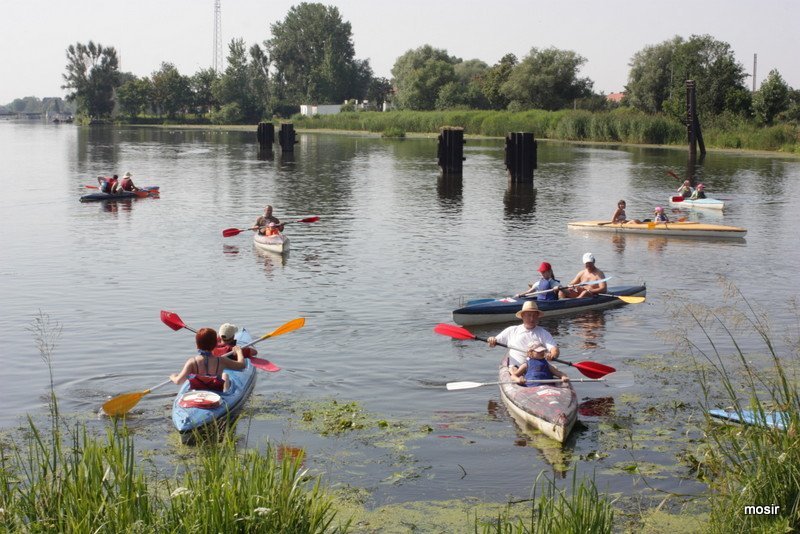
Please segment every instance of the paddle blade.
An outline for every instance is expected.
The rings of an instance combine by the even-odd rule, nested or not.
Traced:
[[[635,379],[633,373],[629,371],[622,372],[616,372],[608,374],[603,380],[606,386],[617,388],[625,388],[633,386],[635,383]]]
[[[589,378],[598,379],[615,372],[615,368],[596,362],[587,361],[574,363],[571,365],[576,368],[585,376]]]
[[[141,190],[137,190],[139,191],[134,191],[134,194],[139,198],[144,198],[150,196],[151,192],[149,191]],[[155,195],[158,192],[154,192]]]
[[[231,237],[237,235],[243,231],[242,229],[230,228],[223,230],[222,234],[224,238],[225,237]]]
[[[484,383],[464,381],[465,382],[452,382],[446,384],[446,389],[450,391],[457,390],[470,389],[480,387],[491,383]]]
[[[169,327],[175,331],[179,330],[183,328],[187,328],[185,324],[178,315],[172,312],[161,310],[160,315],[161,321]]]
[[[102,409],[106,415],[114,417],[123,415],[127,413],[139,402],[141,398],[151,391],[149,389],[144,391],[126,393],[113,398],[103,404]]]
[[[320,216],[314,216],[299,220],[296,222],[305,223],[311,223],[316,222],[320,220]]]
[[[672,202],[677,202],[675,203],[682,202],[685,200],[683,196],[673,196],[671,199]]]
[[[98,186],[90,185],[86,185],[83,187],[91,189],[99,189],[99,187]]]
[[[676,173],[670,170],[667,171],[667,175],[668,174],[673,177],[679,180],[682,180]]]
[[[267,360],[251,356],[249,359],[254,367],[267,372],[277,372],[282,369],[271,362]]]
[[[623,302],[630,304],[637,304],[645,302],[646,297],[640,296],[615,296]]]
[[[279,327],[270,333],[264,335],[260,339],[265,339],[277,336],[294,331],[304,326],[305,322],[305,318],[297,318],[290,321]]]
[[[440,323],[434,328],[434,332],[457,339],[476,339],[476,336],[464,328],[448,324]]]

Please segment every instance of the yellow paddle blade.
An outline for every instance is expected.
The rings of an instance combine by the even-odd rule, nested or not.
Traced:
[[[656,223],[652,221],[647,223],[647,228],[650,229],[654,229],[656,225]]]
[[[645,302],[646,298],[647,297],[639,296],[617,296],[615,297],[626,303],[632,304],[636,304]]]
[[[109,400],[103,404],[102,409],[105,414],[113,417],[123,415],[130,411],[140,400],[145,395],[151,391],[149,390],[142,391],[127,393],[119,395]]]
[[[305,318],[297,318],[290,321],[279,327],[273,331],[265,335],[260,338],[261,340],[281,335],[298,329],[304,326],[305,322]]]

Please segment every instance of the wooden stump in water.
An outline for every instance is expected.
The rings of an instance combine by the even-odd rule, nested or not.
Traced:
[[[259,144],[262,149],[271,148],[274,143],[275,137],[274,128],[274,124],[267,122],[259,122],[257,129],[257,137]]]
[[[463,170],[463,146],[466,142],[463,138],[464,132],[463,128],[444,127],[440,131],[438,138],[438,151],[437,149],[438,163],[444,175],[461,175]]]
[[[533,133],[525,132],[512,132],[507,135],[505,141],[505,164],[509,174],[510,181],[520,183],[525,183],[533,185],[533,180],[534,170],[537,166],[537,145]]]
[[[293,123],[282,123],[279,133],[279,143],[284,152],[293,152],[294,148],[294,144],[299,143],[296,139],[296,134],[293,128]]]

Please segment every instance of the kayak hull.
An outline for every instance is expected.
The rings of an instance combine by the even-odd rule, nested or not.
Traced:
[[[590,310],[599,310],[625,304],[621,299],[610,296],[599,296],[579,299],[564,299],[552,301],[539,301],[535,297],[521,298],[515,298],[511,297],[499,299],[481,300],[453,311],[453,321],[462,326],[504,323],[519,321],[515,315],[522,307],[525,301],[534,300],[542,313],[542,317],[554,317],[582,312]],[[646,286],[641,284],[636,286],[618,286],[608,287],[607,291],[609,295],[630,296],[646,296]]]
[[[260,249],[281,254],[289,251],[289,238],[282,234],[278,234],[266,236],[255,233],[253,240],[255,246]]]
[[[219,393],[220,401],[218,405],[210,408],[190,407],[184,407],[179,404],[184,395],[191,392],[188,381],[182,385],[173,402],[172,413],[173,426],[180,432],[182,443],[191,443],[198,432],[223,431],[236,417],[251,394],[256,382],[256,369],[248,359],[245,368],[239,371],[226,370],[230,381],[229,391]],[[251,342],[252,338],[246,330],[242,329],[236,336],[238,345],[242,346]]]
[[[521,386],[510,382],[510,375],[504,361],[499,368],[499,377],[501,397],[507,408],[517,420],[524,422],[527,430],[538,430],[553,440],[563,443],[569,435],[577,419],[577,396],[571,384],[546,384],[531,387]]]
[[[779,411],[759,413],[751,410],[732,410],[712,409],[707,412],[713,417],[724,421],[749,425],[786,430],[789,424],[790,418],[788,413]]]
[[[723,210],[725,205],[723,201],[717,199],[709,198],[692,200],[688,198],[684,199],[681,197],[670,197],[669,202],[670,206],[691,209],[704,209]]]
[[[113,194],[98,192],[79,197],[81,202],[104,201],[114,201],[141,197],[134,192],[130,192],[125,191],[115,194]],[[141,188],[141,191],[145,191],[149,193],[147,197],[159,194],[159,186],[153,186]]]
[[[710,237],[719,238],[744,238],[748,230],[743,228],[731,226],[692,222],[644,223],[611,223],[599,220],[579,221],[568,223],[568,228],[578,230],[636,234],[652,236]]]

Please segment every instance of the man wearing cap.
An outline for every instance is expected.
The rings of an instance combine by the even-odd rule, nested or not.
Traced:
[[[506,328],[498,335],[487,339],[489,346],[494,347],[498,343],[511,347],[508,353],[510,366],[517,367],[525,363],[528,355],[527,353],[516,349],[517,348],[529,349],[543,345],[547,351],[544,358],[551,360],[558,357],[559,350],[551,334],[538,324],[541,313],[533,300],[524,302],[522,309],[515,315],[522,320],[522,324]]]
[[[233,351],[237,343],[235,336],[238,331],[238,327],[229,323],[225,323],[220,326],[218,343],[212,352],[213,355],[218,357]],[[257,354],[257,350],[252,347],[247,347],[242,350],[245,358],[248,358]],[[235,354],[232,354],[227,357],[235,360]]]
[[[552,266],[547,262],[542,262],[537,270],[541,274],[541,278],[535,283],[529,284],[529,289],[514,296],[519,297],[528,296],[532,293],[540,293],[535,297],[539,300],[557,300],[558,296],[556,291],[552,291],[559,286],[560,281],[555,279],[552,270]]]
[[[606,278],[603,272],[595,267],[595,258],[591,252],[587,252],[583,256],[584,267],[566,287],[559,289],[559,298],[577,298],[592,297],[607,292],[607,284],[602,282],[591,284],[586,283],[602,280]],[[575,287],[573,287],[579,284],[586,284]]]

